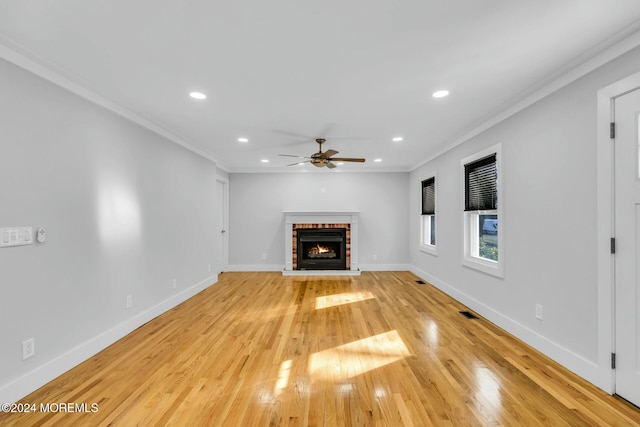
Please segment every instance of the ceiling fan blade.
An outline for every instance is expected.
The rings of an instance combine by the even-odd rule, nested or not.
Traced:
[[[319,157],[324,158],[328,158],[336,154],[338,154],[338,151],[332,150],[330,149],[321,154]]]
[[[313,137],[290,131],[278,129],[272,129],[271,132],[283,135],[297,138],[302,139],[306,141],[313,140]]]
[[[338,166],[333,163],[329,162],[325,165],[329,168],[332,169],[337,167]]]
[[[301,165],[303,163],[307,163],[311,162],[309,159],[308,161],[302,162],[298,162],[286,165],[286,166],[290,166]]]
[[[372,139],[371,137],[357,136],[328,136],[327,139],[328,140],[332,141],[337,140],[368,140]]]
[[[338,158],[332,157],[334,158],[330,158],[327,160],[334,161],[353,162],[365,162],[366,159],[362,158]]]
[[[279,154],[279,156],[289,157],[293,157],[300,158],[310,159],[310,157],[294,155],[283,154]]]

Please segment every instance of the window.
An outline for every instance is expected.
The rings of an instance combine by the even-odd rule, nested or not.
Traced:
[[[470,267],[502,277],[503,273],[503,230],[499,227],[502,216],[500,206],[501,199],[500,192],[500,144],[462,160],[464,187],[464,245],[463,264]]]
[[[436,195],[435,176],[422,181],[421,184],[422,199],[421,212],[421,226],[420,243],[421,249],[431,253],[436,254],[436,217],[435,213]]]

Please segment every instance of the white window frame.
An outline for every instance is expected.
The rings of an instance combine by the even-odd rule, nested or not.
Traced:
[[[503,174],[502,161],[502,144],[498,143],[481,151],[462,159],[460,163],[461,167],[461,203],[463,238],[462,253],[462,265],[497,277],[504,278],[504,270],[505,248],[504,243],[505,227],[504,204],[502,178]],[[497,181],[497,192],[498,204],[497,209],[493,210],[471,211],[465,211],[465,196],[464,192],[465,186],[465,165],[494,154],[496,155]],[[478,217],[481,215],[498,215],[498,260],[495,261],[479,257],[477,253],[479,246],[479,242]]]
[[[438,226],[439,222],[437,217],[439,208],[438,207],[438,192],[439,194],[438,185],[439,187],[437,173],[431,173],[429,174],[425,174],[423,178],[419,180],[420,186],[420,195],[422,191],[422,182],[431,178],[434,178],[435,192],[434,202],[435,202],[435,215],[420,215],[419,224],[420,222],[420,234],[419,238],[420,242],[420,251],[436,256],[438,255],[438,237],[439,239]],[[425,238],[427,230],[426,227],[430,226],[430,216],[436,216],[435,225],[436,245],[432,245],[427,243]],[[422,199],[420,199],[420,203],[422,203]],[[430,235],[430,227],[429,229],[429,237]]]

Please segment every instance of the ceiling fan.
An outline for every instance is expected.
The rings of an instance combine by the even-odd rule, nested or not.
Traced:
[[[326,139],[322,138],[318,138],[314,140],[319,144],[319,151],[310,155],[309,157],[284,154],[280,154],[279,156],[304,158],[309,160],[302,162],[293,163],[286,166],[291,166],[309,162],[310,163],[317,167],[323,167],[325,166],[332,169],[338,166],[332,161],[341,162],[365,162],[365,158],[344,158],[332,157],[339,153],[338,152],[330,149],[322,153],[322,144],[326,142]]]

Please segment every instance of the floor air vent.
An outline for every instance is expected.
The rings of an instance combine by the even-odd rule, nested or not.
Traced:
[[[421,280],[417,280],[415,281],[417,284],[424,285],[427,283]]]
[[[471,319],[478,319],[478,317],[474,315],[474,314],[469,311],[460,311],[459,313],[466,317],[466,318]]]

